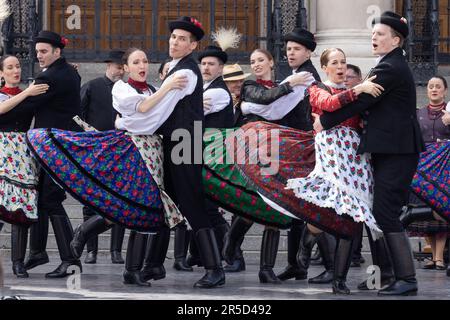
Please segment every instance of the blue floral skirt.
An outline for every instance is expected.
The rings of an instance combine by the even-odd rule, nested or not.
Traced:
[[[73,132],[54,129],[37,129],[28,131],[27,138],[28,146],[35,157],[52,178],[75,198],[104,217],[130,229],[143,232],[153,232],[158,230],[164,222],[163,206],[158,186],[148,170],[137,148],[130,137],[125,132],[117,131],[95,132]]]
[[[412,183],[412,191],[438,214],[446,220],[450,222],[450,141],[442,142],[428,144],[425,151],[421,154],[417,170]]]

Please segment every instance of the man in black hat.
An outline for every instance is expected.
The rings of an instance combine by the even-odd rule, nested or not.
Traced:
[[[221,263],[221,259],[215,235],[206,211],[202,177],[202,155],[195,157],[202,149],[203,129],[198,132],[193,128],[204,128],[204,121],[202,76],[197,64],[192,55],[204,33],[201,24],[194,18],[184,16],[168,24],[171,34],[169,42],[169,55],[173,59],[170,63],[168,76],[179,70],[187,70],[188,86],[195,84],[193,91],[177,103],[173,112],[160,128],[159,133],[163,134],[165,186],[168,192],[179,205],[180,211],[188,220],[193,230],[198,246],[200,256],[206,271],[204,277],[195,283],[194,287],[209,288],[225,284],[225,275]],[[189,135],[190,141],[182,141],[183,145],[190,147],[190,150],[183,149],[180,153],[179,146],[181,132]],[[182,154],[182,159],[175,159]]]
[[[413,76],[403,53],[402,46],[409,33],[406,19],[392,12],[386,12],[373,20],[372,41],[372,52],[379,57],[379,61],[369,76],[376,76],[375,82],[383,86],[384,91],[378,98],[364,93],[354,102],[333,113],[326,113],[316,119],[314,126],[316,130],[328,129],[356,114],[361,114],[364,126],[358,153],[371,152],[374,177],[374,193],[373,214],[384,235],[385,242],[378,240],[371,247],[374,263],[380,266],[382,283],[389,285],[378,292],[379,295],[415,295],[418,289],[413,258],[408,237],[399,219],[402,207],[407,203],[409,188],[418,163],[419,153],[424,150],[424,143],[416,116],[416,89]],[[372,289],[373,285],[368,281],[359,286],[360,289]],[[393,265],[394,281],[389,266],[389,255]],[[383,244],[387,245],[389,254]]]
[[[106,64],[106,70],[104,76],[94,79],[84,84],[81,89],[81,113],[82,119],[95,128],[100,131],[113,130],[116,113],[112,105],[112,96],[111,92],[115,82],[123,78],[124,72],[122,58],[124,51],[117,50],[109,51],[109,57],[104,61]],[[125,228],[118,225],[114,225],[111,230],[110,249],[112,263],[117,264],[123,264],[124,261],[121,255],[123,239],[124,238]],[[87,255],[84,263],[91,264],[96,263],[98,247],[98,236],[90,238],[87,242]],[[84,221],[89,220],[96,213],[84,205],[83,210],[83,215]]]
[[[35,109],[35,128],[54,128],[77,131],[79,130],[72,119],[76,115],[80,115],[80,76],[72,65],[68,64],[62,55],[62,51],[68,41],[56,33],[49,31],[41,31],[35,39],[35,47],[39,65],[43,71],[37,75],[35,82],[49,84],[49,90],[44,94],[27,99],[23,103],[28,104]],[[30,241],[30,255],[25,264],[27,270],[49,261],[45,250],[48,233],[48,216],[51,220],[62,263],[52,272],[45,274],[49,278],[58,278],[68,276],[67,270],[70,265],[78,265],[81,271],[81,264],[79,260],[74,258],[71,252],[69,244],[73,236],[73,230],[69,219],[62,203],[66,197],[64,190],[57,185],[48,174],[42,171],[40,176],[38,205],[39,221],[31,228]]]
[[[217,46],[208,46],[204,51],[198,54],[198,57],[201,67],[200,67],[204,83],[203,86],[204,91],[203,96],[204,102],[205,128],[231,128],[234,122],[233,101],[231,94],[227,86],[222,77],[224,65],[228,59],[227,53]],[[219,211],[219,207],[209,199],[205,199],[206,203],[206,208],[215,232],[219,248],[220,253],[223,247],[223,238],[229,229],[229,225]],[[191,241],[190,250],[191,255],[188,259],[188,265],[197,265],[201,263],[196,246],[195,241]],[[177,240],[177,233],[175,244],[176,244],[175,249],[182,247]]]

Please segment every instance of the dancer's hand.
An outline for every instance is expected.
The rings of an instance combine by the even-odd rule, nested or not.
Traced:
[[[188,82],[188,80],[187,76],[183,75],[174,75],[173,77],[166,80],[163,84],[161,88],[164,88],[169,90],[178,89],[183,89],[187,86]]]
[[[24,91],[26,92],[27,96],[36,96],[44,93],[49,89],[49,85],[47,84],[35,84],[35,81],[33,81]]]
[[[373,82],[372,81],[376,78],[376,74],[366,80],[362,83],[354,87],[354,88],[356,95],[358,95],[362,93],[366,93],[372,95],[373,97],[377,97],[381,95],[384,90],[384,88],[380,85]]]
[[[443,122],[445,126],[449,126],[450,124],[450,112],[444,110],[442,111],[444,114],[442,118],[442,122]]]
[[[296,86],[301,85],[305,86],[314,81],[314,79],[311,73],[307,72],[301,72],[292,76],[290,80],[288,81],[289,83],[292,87]]]
[[[208,98],[204,98],[203,100],[203,104],[204,110],[205,112],[210,110],[212,105],[212,100],[209,96]]]
[[[314,117],[314,122],[313,127],[315,132],[318,133],[324,130],[324,129],[320,121],[320,115],[313,113],[312,112],[313,119]]]

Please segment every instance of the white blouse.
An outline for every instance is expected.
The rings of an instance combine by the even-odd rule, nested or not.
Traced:
[[[204,88],[205,92],[203,93],[203,97],[204,99],[208,98],[211,99],[211,107],[208,109],[204,109],[204,114],[205,116],[209,114],[220,112],[228,106],[230,102],[230,96],[227,91],[221,88],[215,88],[207,90],[206,90],[209,86],[211,82],[204,84]]]
[[[194,92],[197,82],[197,77],[193,71],[188,69],[183,69],[175,72],[164,81],[166,81],[172,78],[176,75],[183,75],[187,77],[188,83],[184,89],[174,89],[169,91],[160,102],[148,111],[144,113],[137,111],[138,106],[144,99],[150,95],[149,93],[145,94],[140,94],[131,86],[121,80],[117,81],[113,87],[112,93],[113,99],[113,108],[122,115],[122,118],[117,119],[115,124],[117,129],[121,130],[125,130],[133,134],[140,135],[147,135],[154,134],[159,127],[168,119],[178,102],[186,96]]]
[[[269,121],[280,120],[296,107],[305,97],[305,90],[315,81],[312,76],[306,85],[302,85],[294,86],[292,92],[280,98],[268,105],[257,104],[255,103],[245,102],[245,101],[241,103],[241,110],[244,115],[249,114],[254,114],[260,116]],[[280,83],[282,84],[288,82],[293,76],[292,74]],[[306,73],[307,72],[302,72],[299,74]]]

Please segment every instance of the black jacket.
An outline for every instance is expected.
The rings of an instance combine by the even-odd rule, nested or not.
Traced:
[[[108,78],[108,77],[104,76],[92,80],[84,84],[81,88],[81,118],[97,129],[101,131],[111,130],[114,129],[114,124],[116,113],[112,105],[112,89],[115,83]]]
[[[80,77],[75,68],[66,62],[65,58],[62,57],[57,60],[44,71],[38,74],[35,80],[35,84],[40,84],[45,83],[49,85],[49,90],[45,93],[41,95],[30,97],[23,101],[20,105],[32,106],[35,111],[35,128],[56,128],[66,130],[80,131],[81,130],[72,119],[76,115],[81,115],[80,102]]]
[[[377,77],[374,81],[384,87],[384,91],[381,96],[375,98],[367,94],[361,94],[357,100],[332,113],[325,113],[320,117],[323,128],[328,129],[357,114],[361,114],[364,126],[362,131],[361,140],[358,152],[382,153],[391,154],[405,154],[418,153],[424,150],[424,143],[416,115],[416,89],[413,76],[401,48],[397,48],[385,56],[371,72],[370,76],[376,75]]]
[[[190,69],[197,75],[197,83],[194,91],[192,94],[185,97],[177,103],[173,112],[159,129],[157,132],[169,137],[174,130],[182,128],[187,130],[192,133],[194,132],[194,122],[201,122],[204,129],[204,125],[203,94],[202,76],[197,63],[193,58],[192,55],[188,55],[180,60],[174,68],[166,75],[169,76],[175,72],[182,69]]]
[[[241,92],[241,101],[244,101],[258,104],[267,105],[275,101],[281,97],[288,94],[293,91],[291,87],[287,82],[277,87],[269,89],[263,85],[253,80],[248,80],[244,82]],[[240,107],[237,107],[235,117],[235,126],[241,126],[248,122],[257,121],[268,121],[263,118],[257,115],[251,114],[243,115],[241,111]]]
[[[228,88],[222,77],[220,76],[213,81],[204,92],[211,89],[215,89],[219,88],[225,90],[228,94],[230,99],[230,103],[222,110],[218,112],[212,113],[205,116],[205,128],[231,128],[233,125],[233,100]]]
[[[305,98],[297,104],[297,106],[293,109],[284,117],[278,122],[281,124],[296,129],[305,131],[309,131],[313,129],[312,122],[311,110],[307,95]],[[316,69],[310,60],[308,60],[300,66],[295,72],[297,73],[302,72],[310,72],[313,76],[316,81],[320,82],[321,79]]]

